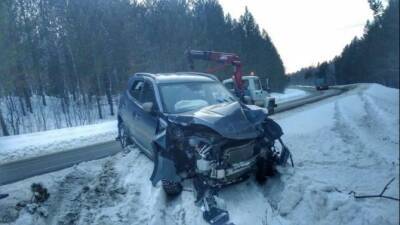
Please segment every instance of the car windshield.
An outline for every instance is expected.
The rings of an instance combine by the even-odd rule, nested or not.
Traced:
[[[217,104],[225,102],[232,102],[236,100],[228,90],[224,86],[217,82],[187,82],[183,83],[172,83],[160,84],[160,90],[163,102],[164,107],[167,113],[180,113],[198,109],[202,108],[206,106]]]

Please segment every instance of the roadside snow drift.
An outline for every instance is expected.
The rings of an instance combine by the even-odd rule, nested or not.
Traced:
[[[359,194],[379,194],[389,179],[396,178],[388,188],[384,195],[399,198],[399,91],[378,85],[359,85],[358,87],[342,95],[274,116],[285,132],[284,139],[292,151],[296,168],[280,168],[280,175],[269,179],[265,185],[259,185],[251,178],[242,183],[230,186],[220,192],[220,197],[224,199],[232,220],[235,224],[274,225],[344,224],[359,225],[384,225],[399,224],[399,202],[381,198],[356,199],[349,193],[353,191]],[[205,224],[202,218],[200,209],[194,204],[193,188],[188,180],[184,185],[185,190],[181,195],[173,199],[167,198],[160,187],[152,187],[149,179],[153,166],[152,162],[136,149],[105,159],[84,163],[69,169],[28,179],[20,182],[0,187],[0,192],[9,193],[10,197],[0,200],[0,222],[22,225],[59,224],[146,224],[154,225],[175,224]],[[31,204],[30,185],[34,182],[41,182],[49,191],[50,197],[45,203]]]
[[[305,91],[300,89],[290,88],[288,88],[284,90],[284,93],[271,93],[271,96],[275,98],[276,103],[281,103],[296,100],[305,97],[309,95],[310,94]]]
[[[13,136],[4,137],[0,137],[0,165],[11,161],[20,160],[28,158],[76,148],[103,142],[108,142],[114,140],[117,135],[117,121],[115,120],[97,124],[53,130]]]

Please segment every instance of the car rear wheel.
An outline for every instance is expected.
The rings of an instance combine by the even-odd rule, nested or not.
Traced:
[[[183,188],[181,184],[182,183],[177,182],[173,182],[164,180],[162,180],[162,186],[164,190],[165,193],[170,196],[174,196],[178,195],[182,192]]]
[[[118,123],[118,138],[122,148],[124,148],[132,144],[134,144],[133,143],[129,136],[129,133],[124,123],[122,121]]]

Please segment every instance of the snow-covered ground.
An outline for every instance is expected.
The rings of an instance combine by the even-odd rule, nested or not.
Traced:
[[[62,151],[93,144],[114,140],[117,136],[117,123],[115,119],[111,121],[104,122],[97,124],[59,129],[14,136],[0,137],[0,164],[12,161],[19,160],[52,153]]]
[[[232,220],[236,224],[306,225],[311,224],[392,225],[399,223],[399,202],[380,198],[356,199],[348,192],[354,191],[358,194],[378,194],[393,176],[395,180],[384,194],[399,199],[399,91],[378,85],[360,85],[359,87],[344,94],[274,116],[285,132],[284,139],[292,152],[296,168],[280,168],[280,175],[269,179],[266,185],[259,185],[252,178],[242,183],[231,186],[221,191],[220,195],[225,201]],[[35,177],[12,184],[0,187],[0,192],[9,193],[10,197],[0,200],[0,221],[18,225],[65,224],[147,224],[153,225],[186,224],[204,224],[200,210],[194,203],[193,189],[189,181],[184,185],[186,191],[174,199],[168,199],[160,187],[152,187],[149,178],[153,167],[152,162],[133,148],[129,153],[122,153],[100,160],[80,164],[74,167],[53,173]],[[34,182],[40,182],[50,191],[50,198],[41,205],[28,204],[31,197],[30,186]],[[15,208],[15,204],[27,201],[28,206]]]
[[[276,103],[281,103],[298,99],[302,98],[309,95],[309,93],[303,90],[294,88],[289,88],[285,89],[284,93],[271,93],[270,95],[275,98]]]

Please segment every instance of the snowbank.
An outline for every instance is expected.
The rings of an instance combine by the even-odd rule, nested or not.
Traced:
[[[271,93],[270,95],[275,98],[276,103],[281,103],[298,99],[302,98],[309,95],[306,91],[298,89],[290,88],[285,89],[285,90],[283,94],[281,93]]]
[[[319,224],[364,225],[399,224],[399,205],[397,201],[379,198],[355,199],[349,192],[354,191],[358,194],[378,194],[392,177],[397,178],[384,194],[399,198],[399,91],[378,85],[360,85],[360,87],[339,96],[284,113],[273,116],[282,126],[285,132],[284,139],[292,151],[296,168],[280,168],[280,175],[269,179],[266,185],[259,185],[252,178],[242,183],[231,186],[221,191],[220,196],[225,200],[233,222],[238,225],[244,224],[299,225]],[[1,200],[0,219],[16,225],[67,224],[147,224],[151,225],[188,224],[204,225],[200,209],[195,206],[194,201],[193,188],[188,180],[184,185],[186,191],[176,198],[168,199],[159,186],[153,187],[148,179],[153,167],[152,162],[135,149],[128,153],[121,153],[105,159],[89,162],[61,171],[28,179],[14,184],[2,186],[1,192],[11,194],[9,198]],[[50,199],[40,206],[41,210],[28,210],[31,206],[17,210],[13,207],[19,202],[30,199],[29,187],[32,182],[41,182],[49,189]],[[40,215],[44,209],[48,216]]]
[[[116,138],[117,134],[117,124],[116,120],[96,124],[76,127],[59,129],[14,136],[0,137],[0,164],[16,160],[19,160],[27,158],[71,149],[93,144],[110,141]]]

